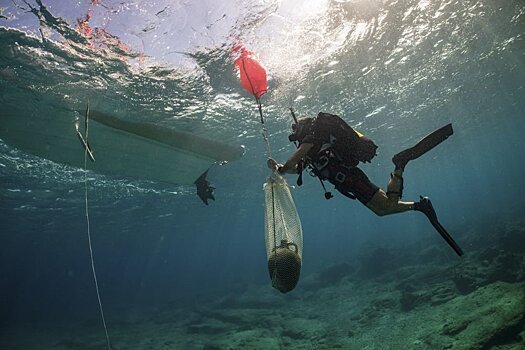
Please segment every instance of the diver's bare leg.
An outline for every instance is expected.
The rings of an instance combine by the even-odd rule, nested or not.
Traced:
[[[401,199],[403,190],[403,170],[397,169],[389,175],[390,177],[388,182],[386,194],[391,201],[397,202]]]
[[[375,213],[380,216],[381,216],[408,211],[414,209],[414,202],[404,202],[400,201],[403,189],[403,176],[402,178],[403,171],[400,169],[396,169],[391,175],[387,187],[387,192],[381,189],[379,189],[369,202],[365,205]]]
[[[414,210],[414,202],[406,202],[396,201],[389,198],[384,190],[379,189],[368,203],[366,203],[366,206],[379,216],[381,216],[403,212],[407,211]]]

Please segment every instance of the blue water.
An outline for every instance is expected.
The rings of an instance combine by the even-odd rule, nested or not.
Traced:
[[[338,114],[379,145],[378,156],[362,168],[374,183],[385,188],[392,165],[390,157],[436,128],[452,121],[455,134],[436,149],[406,167],[404,200],[417,200],[421,194],[430,196],[442,222],[469,256],[480,247],[468,246],[473,237],[492,237],[510,222],[525,222],[525,156],[525,5],[522,0],[432,1],[333,1],[285,2],[259,1],[254,6],[232,1],[120,3],[112,0],[93,5],[92,27],[102,27],[128,46],[125,51],[104,42],[93,48],[75,29],[76,19],[86,15],[88,0],[65,7],[59,0],[40,4],[19,2],[1,2],[0,37],[0,117],[11,114],[33,119],[42,114],[64,117],[84,108],[87,99],[93,106],[130,120],[171,127],[245,147],[242,159],[210,169],[209,178],[215,188],[216,201],[205,207],[191,187],[89,172],[88,179],[89,216],[96,269],[110,336],[129,319],[142,320],[168,309],[183,319],[188,307],[201,307],[225,297],[243,296],[251,288],[262,288],[260,293],[290,300],[308,298],[301,281],[333,264],[347,263],[359,270],[363,255],[381,246],[400,254],[436,246],[451,264],[461,263],[420,214],[409,213],[379,218],[359,203],[338,195],[326,202],[317,180],[306,176],[303,186],[292,191],[305,233],[302,278],[296,290],[283,297],[273,290],[267,272],[264,238],[264,200],[262,186],[267,175],[266,154],[255,102],[242,88],[233,68],[232,47],[240,42],[257,55],[269,74],[269,90],[261,99],[275,159],[284,162],[293,149],[287,138],[290,123],[289,106],[304,115],[323,111]],[[51,334],[41,346],[18,340],[34,336],[39,328],[68,324],[100,340],[94,348],[105,348],[91,269],[86,231],[83,170],[53,163],[0,140],[0,325],[5,349],[58,349],[64,336]],[[397,348],[393,345],[370,344],[371,349]],[[123,337],[121,332],[114,348],[123,349]],[[184,348],[206,348],[192,343]]]

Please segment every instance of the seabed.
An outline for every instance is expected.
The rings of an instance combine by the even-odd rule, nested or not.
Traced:
[[[397,248],[369,248],[353,263],[344,262],[326,267],[312,274],[303,276],[296,290],[284,295],[272,289],[270,285],[248,286],[229,295],[222,295],[209,302],[182,306],[172,305],[148,315],[128,313],[125,320],[118,321],[106,314],[113,350],[180,349],[226,350],[233,349],[481,349],[516,350],[525,348],[525,221],[509,223],[482,234],[473,230],[462,237],[461,244],[466,252],[464,258],[458,259],[446,244],[442,245],[419,243]],[[0,349],[107,349],[99,319],[82,324],[59,324],[35,325],[14,329],[4,329],[0,337]]]

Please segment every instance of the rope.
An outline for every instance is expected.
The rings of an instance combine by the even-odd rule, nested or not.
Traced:
[[[268,131],[264,122],[262,111],[262,106],[259,98],[256,98],[256,101],[258,104],[259,111],[261,119],[262,129],[262,135],[266,145],[267,150],[267,154],[269,158],[273,158],[270,144]]]
[[[108,332],[101,301],[97,277],[94,262],[93,252],[91,239],[90,228],[89,208],[88,203],[88,197],[87,174],[87,161],[89,148],[85,146],[84,163],[84,178],[85,200],[85,211],[87,230],[87,234],[90,257],[91,263],[91,267],[94,280],[98,303],[102,321],[105,333],[108,350],[111,350],[111,345]],[[88,124],[89,108],[89,103],[86,111],[85,122],[85,138],[87,144],[88,138],[89,128]]]
[[[264,119],[262,109],[262,105],[259,97],[255,96],[255,90],[249,75],[246,69],[244,59],[242,59],[242,68],[247,78],[250,85],[251,90],[255,97],[258,107],[262,129],[262,134],[266,147],[267,151],[267,155],[269,158],[273,158],[270,144],[269,140],[269,136]],[[271,181],[272,209],[272,226],[274,244],[273,253],[275,258],[274,261],[274,268],[272,276],[272,284],[273,284],[277,275],[277,237],[276,233],[275,202],[275,180],[272,175]]]
[[[266,145],[268,157],[272,158],[271,146],[270,145],[269,140],[268,131],[265,124],[262,110],[262,106],[259,97],[255,96],[255,92],[254,87],[250,78],[250,76],[246,70],[244,58],[241,60],[242,64],[242,68],[247,79],[250,85],[251,91],[254,95],[257,103],[262,127],[262,135]]]
[[[272,278],[272,284],[274,284],[275,279],[277,276],[277,241],[276,230],[275,209],[275,196],[274,192],[275,188],[274,183],[273,181],[271,185],[272,187],[272,222],[273,226],[274,252],[274,262]]]

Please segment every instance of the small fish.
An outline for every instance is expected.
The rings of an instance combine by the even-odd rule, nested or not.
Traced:
[[[204,204],[208,205],[208,199],[216,200],[213,194],[214,187],[210,186],[210,183],[206,178],[208,171],[207,169],[194,183],[196,185],[197,189],[197,194],[199,197],[204,203]]]

